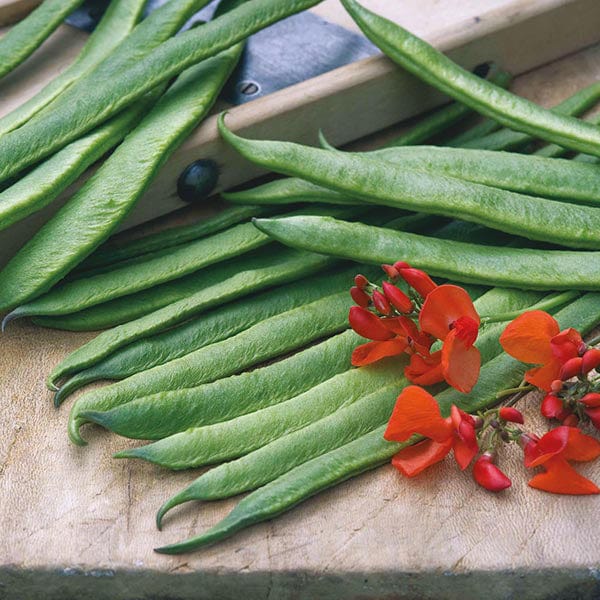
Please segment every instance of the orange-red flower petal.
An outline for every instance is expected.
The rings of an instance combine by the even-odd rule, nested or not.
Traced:
[[[462,339],[459,338],[456,331],[452,330],[445,339],[441,353],[441,358],[442,372],[445,380],[453,387],[459,391],[465,393],[470,392],[478,380],[481,364],[481,356],[479,350],[474,346],[467,346]]]
[[[586,346],[579,332],[571,327],[555,335],[551,340],[551,348],[553,356],[562,363],[564,363],[570,359],[578,357],[580,349]]]
[[[556,320],[544,311],[537,310],[524,313],[512,321],[506,328],[500,337],[500,342],[505,351],[519,361],[535,364],[545,364],[554,358],[550,342],[554,336],[559,333],[559,326]]]
[[[405,338],[398,337],[393,339],[385,341],[373,341],[356,347],[352,353],[351,361],[353,366],[362,366],[367,365],[385,358],[402,354],[406,350],[408,343]]]
[[[549,392],[552,387],[552,382],[558,378],[561,370],[562,364],[555,359],[551,359],[549,362],[540,367],[536,367],[529,370],[525,373],[524,378],[527,382],[542,390]]]
[[[552,493],[576,495],[587,495],[600,493],[600,489],[592,482],[578,473],[567,461],[560,457],[554,457],[542,465],[546,472],[535,475],[528,483],[531,487]]]
[[[444,340],[450,331],[452,324],[462,317],[467,317],[471,319],[479,326],[480,320],[479,316],[468,293],[461,287],[449,284],[444,284],[431,291],[427,296],[423,304],[419,317],[421,329],[439,339]]]
[[[430,466],[444,459],[450,451],[452,447],[452,438],[448,438],[445,442],[439,442],[429,439],[404,448],[397,453],[392,459],[392,465],[404,475],[408,477],[414,477]]]
[[[405,367],[404,374],[407,379],[414,384],[427,386],[444,381],[444,375],[442,370],[441,357],[441,351],[438,351],[430,355],[413,354],[410,359],[410,363]]]
[[[385,440],[402,442],[407,441],[413,434],[419,434],[439,442],[444,442],[453,436],[453,428],[441,415],[439,407],[433,396],[418,386],[407,386],[398,397],[384,435]]]

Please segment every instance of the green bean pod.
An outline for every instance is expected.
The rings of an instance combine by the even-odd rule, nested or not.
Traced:
[[[0,310],[26,302],[47,291],[111,234],[127,215],[148,186],[168,157],[206,114],[235,66],[241,52],[241,46],[237,46],[229,51],[199,65],[182,75],[137,127],[122,143],[102,166],[53,218],[17,253],[0,274]]]
[[[557,158],[565,156],[569,153],[568,149],[563,148],[563,147],[556,144],[547,144],[533,153],[534,156],[538,156],[550,158]],[[584,120],[591,122],[597,126],[600,125],[600,115],[596,114],[591,117]]]
[[[551,242],[571,247],[600,248],[600,212],[594,207],[575,205],[516,193],[450,177],[403,167],[362,155],[328,151],[291,143],[249,140],[239,137],[227,129],[221,116],[219,123],[221,135],[242,155],[255,163],[284,174],[298,176],[311,182],[377,204],[458,218],[531,239]]]
[[[20,128],[0,138],[0,182],[15,175],[30,165],[38,162],[143,97],[149,91],[195,64],[214,56],[240,42],[250,35],[277,21],[313,6],[319,0],[255,0],[243,3],[235,9],[204,25],[184,32],[162,43],[149,54],[136,61],[129,60],[127,68],[101,79],[95,72],[94,84],[86,87],[85,93],[68,90],[59,107],[45,115],[43,111]]]
[[[88,272],[103,267],[113,266],[117,263],[181,245],[213,234],[245,221],[255,216],[262,216],[265,210],[270,210],[259,206],[232,206],[226,208],[214,215],[194,223],[174,227],[130,240],[126,239],[122,241],[120,236],[116,239],[110,239],[101,246],[77,267],[76,273]],[[128,230],[129,235],[132,230]]]
[[[245,368],[283,354],[318,339],[347,329],[347,312],[351,304],[348,293],[344,291],[312,302],[266,319],[232,337],[199,349],[174,360],[139,373],[114,384],[89,392],[80,397],[73,406],[69,420],[70,437],[77,443],[83,443],[78,433],[79,427],[84,421],[80,414],[88,410],[106,410],[139,397],[162,391],[194,387],[239,372]]]
[[[195,387],[158,393],[136,399],[106,411],[88,411],[81,414],[83,418],[125,437],[140,439],[161,439],[192,427],[199,427],[225,421],[283,402],[348,369],[352,351],[363,339],[351,330],[341,333],[271,364]]]
[[[175,470],[192,468],[236,458],[262,447],[276,439],[298,430],[354,403],[374,389],[392,385],[392,405],[383,411],[389,416],[398,388],[398,379],[407,361],[397,357],[379,362],[364,369],[351,369],[333,377],[295,397],[272,406],[249,413],[228,421],[202,427],[194,427],[147,445],[118,452],[114,458],[137,458]],[[379,425],[387,416],[381,415],[374,403],[366,412],[363,406],[360,411],[363,423],[368,427],[374,418]]]
[[[101,61],[128,36],[138,21],[146,0],[134,0],[129,2],[115,1],[110,3],[105,13],[74,62],[31,98],[0,119],[0,135],[17,128],[51,102],[66,89]]]
[[[259,231],[251,222],[237,225],[208,237],[203,238],[157,253],[144,260],[137,260],[96,275],[92,275],[67,282],[30,302],[20,306],[7,316],[7,321],[26,316],[52,316],[69,314],[145,290],[169,281],[175,280],[212,265],[249,252],[272,242],[271,238]],[[317,210],[316,214],[346,218],[351,218],[365,211],[364,207],[326,207]],[[315,214],[314,209],[309,211],[305,209],[292,214]]]
[[[462,282],[537,290],[600,290],[600,253],[489,246],[434,238],[353,223],[347,223],[319,217],[294,217],[285,219],[258,219],[254,222],[261,230],[281,242],[294,247],[370,264],[379,264],[398,260],[398,247],[402,249],[402,259],[434,275]]]
[[[0,77],[4,76],[13,70],[30,56],[56,29],[69,14],[82,4],[83,0],[45,0],[38,8],[33,11],[24,19],[9,30],[0,40]]]
[[[268,318],[346,289],[356,272],[356,267],[321,274],[281,286],[226,305],[160,334],[131,343],[93,366],[77,373],[65,383],[55,395],[55,402],[57,406],[72,393],[83,386],[98,380],[120,380],[175,359],[208,345],[228,338]],[[366,276],[377,276],[375,269],[366,268]]]
[[[434,174],[441,174],[463,180],[520,193],[558,199],[569,202],[596,205],[600,205],[600,173],[595,165],[563,159],[555,159],[532,155],[504,152],[431,146],[406,146],[408,147],[388,148],[360,155],[377,160],[384,160],[407,169],[420,170]],[[280,204],[294,202],[301,198],[307,201],[327,202],[330,198],[334,203],[343,202],[345,196],[339,192],[321,187],[302,179],[288,178],[266,183],[256,188],[233,193],[225,193],[224,197],[233,202],[256,202],[262,204]]]
[[[459,66],[440,52],[396,24],[375,14],[361,6],[356,0],[342,0],[343,5],[367,37],[382,49],[386,55],[416,76],[457,100],[506,126],[574,150],[600,156],[600,131],[593,125],[555,112],[546,110],[529,101],[491,84]]]
[[[385,425],[343,446],[303,463],[245,497],[226,518],[205,533],[182,542],[158,548],[157,552],[168,554],[177,554],[193,550],[224,539],[249,526],[275,517],[321,491],[359,474],[386,463],[402,448],[416,441],[412,440],[403,444],[388,442],[382,438]],[[526,367],[506,355],[502,354],[483,366],[478,383],[469,395],[463,395],[450,388],[436,396],[443,414],[448,414],[451,404],[455,403],[464,410],[473,413],[495,403],[497,392],[513,382],[519,382]],[[586,334],[600,322],[600,294],[588,294],[555,314],[561,328],[573,327]]]
[[[255,268],[236,269],[235,262],[232,267],[234,273],[213,285],[202,285],[206,274],[202,273],[200,288],[188,295],[185,291],[181,292],[181,282],[173,288],[174,293],[183,294],[181,298],[157,310],[100,334],[95,338],[72,353],[54,369],[49,377],[48,384],[52,390],[56,382],[68,375],[90,366],[122,347],[139,339],[161,332],[211,308],[260,290],[314,273],[333,265],[335,260],[325,256],[295,251],[283,251],[265,260]]]
[[[461,147],[466,148],[502,151],[510,150],[515,151],[521,151],[537,139],[533,136],[519,131],[504,128],[498,131],[462,142]],[[578,116],[594,106],[600,99],[600,85],[595,81],[594,83],[578,91],[551,109],[554,112],[570,116]]]

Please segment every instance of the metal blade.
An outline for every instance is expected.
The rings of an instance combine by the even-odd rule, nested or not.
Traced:
[[[339,25],[328,22],[310,12],[306,11],[280,21],[250,37],[239,65],[222,94],[222,98],[231,104],[238,105],[287,87],[380,52],[371,42],[359,34],[347,30]],[[108,0],[88,0],[66,20],[70,25],[92,32],[108,4]],[[210,20],[219,1],[215,0],[192,17],[182,29],[186,29],[197,23]],[[146,15],[168,0],[149,0],[145,11]]]

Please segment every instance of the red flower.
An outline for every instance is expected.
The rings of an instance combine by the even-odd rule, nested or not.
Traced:
[[[393,267],[398,270],[400,277],[422,297],[426,298],[437,286],[424,271],[410,267],[407,263],[399,262],[394,263]]]
[[[429,439],[403,449],[394,456],[392,464],[406,476],[413,477],[429,466],[440,461],[452,450],[459,466],[464,470],[478,453],[474,418],[452,405],[450,418],[443,419],[439,407],[433,396],[418,386],[410,386],[405,388],[398,398],[384,435],[385,440],[403,442],[417,433]]]
[[[553,493],[579,495],[596,494],[600,493],[600,489],[592,482],[575,471],[568,461],[587,462],[600,456],[600,442],[593,438],[584,434],[578,428],[561,426],[550,431],[538,440],[527,438],[528,442],[525,446],[525,466],[533,468],[539,466],[543,467],[545,472],[535,475],[529,482],[529,486]]]
[[[494,464],[492,454],[486,452],[478,458],[473,467],[473,476],[476,482],[481,486],[490,491],[497,492],[501,491],[511,486],[511,480]]]
[[[580,334],[575,329],[568,329],[560,332],[558,323],[555,319],[545,312],[537,310],[524,313],[510,323],[500,337],[500,342],[505,351],[521,362],[542,365],[526,371],[525,380],[535,386],[546,391],[551,391],[552,381],[560,379],[562,367],[571,359],[577,358],[585,346]]]
[[[420,326],[423,331],[443,341],[441,356],[441,369],[444,379],[453,387],[462,392],[467,393],[472,389],[478,379],[481,362],[481,357],[478,349],[473,345],[477,337],[480,319],[469,295],[463,288],[448,284],[437,287],[429,292],[423,304],[419,317]]]
[[[500,407],[498,414],[500,418],[506,421],[520,424],[524,424],[524,418],[522,413],[517,409],[513,407]]]

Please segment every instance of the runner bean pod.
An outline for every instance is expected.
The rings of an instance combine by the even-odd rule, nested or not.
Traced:
[[[551,250],[490,246],[441,239],[358,224],[352,224],[319,217],[293,217],[279,220],[258,219],[254,222],[263,231],[278,240],[291,246],[366,263],[379,264],[396,260],[401,247],[404,260],[434,275],[462,282],[542,290],[600,290],[600,253],[562,250]]]
[[[542,108],[535,104],[498,87],[460,67],[442,53],[396,24],[366,9],[355,0],[342,0],[343,5],[367,37],[382,49],[386,55],[416,76],[462,103],[510,128],[515,129],[574,150],[600,156],[600,130],[592,124]]]

